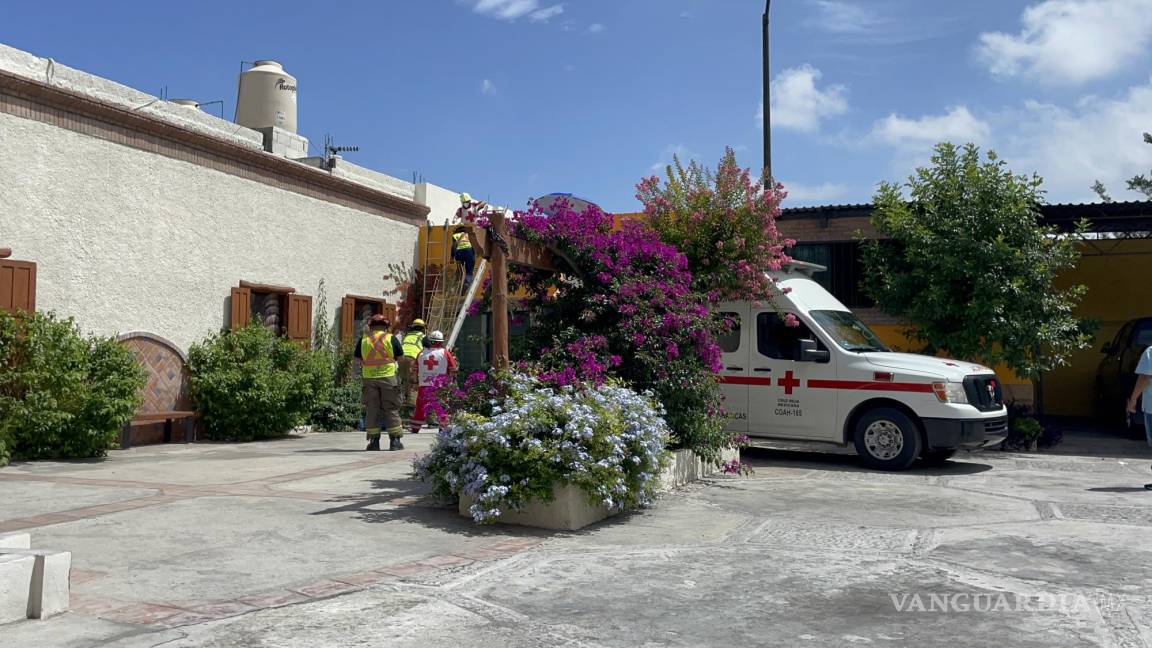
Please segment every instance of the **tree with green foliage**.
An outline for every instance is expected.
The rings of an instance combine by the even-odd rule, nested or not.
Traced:
[[[1091,344],[1093,326],[1073,313],[1086,291],[1082,284],[1062,289],[1055,284],[1058,276],[1076,265],[1079,255],[1075,236],[1063,235],[1042,223],[1039,207],[1043,199],[1042,178],[1015,174],[990,150],[984,160],[978,147],[937,144],[930,166],[917,169],[905,184],[882,183],[876,195],[872,223],[882,240],[868,242],[863,246],[864,288],[881,309],[910,323],[905,335],[922,345],[924,353],[945,352],[952,356],[992,365],[1003,364],[1021,376],[1036,380],[1042,372],[1067,363],[1070,354]]]

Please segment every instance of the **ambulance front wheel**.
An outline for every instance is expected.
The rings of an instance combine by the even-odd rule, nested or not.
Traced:
[[[854,432],[854,442],[857,453],[865,466],[875,469],[893,471],[904,470],[910,467],[921,454],[922,440],[918,424],[911,418],[900,410],[887,407],[878,407],[867,412],[857,420]]]

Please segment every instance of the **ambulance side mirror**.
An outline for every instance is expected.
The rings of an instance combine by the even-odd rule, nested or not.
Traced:
[[[808,339],[802,339],[800,342],[800,362],[807,362],[826,363],[830,361],[830,352],[827,350],[819,350],[816,340]]]

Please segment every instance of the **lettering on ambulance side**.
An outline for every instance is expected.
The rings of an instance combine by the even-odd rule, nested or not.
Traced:
[[[799,399],[792,396],[795,389],[801,387],[801,381],[794,377],[794,371],[788,370],[783,377],[777,378],[777,386],[784,388],[786,396],[777,398],[777,404],[774,410],[775,416],[794,417],[803,417],[803,412]]]
[[[803,411],[800,402],[797,398],[777,398],[777,404],[774,413],[776,416],[797,417],[803,417]]]

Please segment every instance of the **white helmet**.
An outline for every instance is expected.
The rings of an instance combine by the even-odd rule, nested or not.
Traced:
[[[442,343],[446,340],[442,331],[437,330],[432,332],[429,336],[430,341],[436,343]]]

